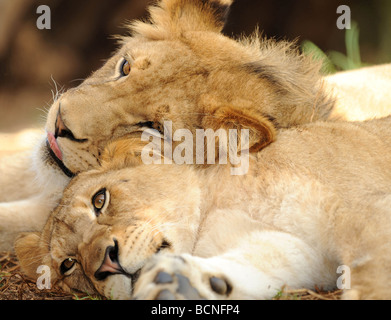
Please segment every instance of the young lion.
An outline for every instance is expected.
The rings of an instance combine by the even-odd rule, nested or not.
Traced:
[[[0,156],[0,187],[6,190],[7,199],[0,198],[0,211],[0,250],[9,250],[18,232],[28,230],[40,230],[50,212],[58,202],[70,177],[98,165],[100,161],[100,155],[109,142],[133,135],[138,136],[147,126],[163,131],[164,120],[172,120],[173,129],[189,129],[193,134],[196,129],[240,129],[245,128],[250,130],[250,152],[257,152],[275,140],[278,130],[330,117],[334,102],[329,96],[318,71],[320,66],[298,52],[291,43],[260,39],[260,35],[236,41],[221,34],[231,0],[163,0],[157,5],[150,8],[150,22],[133,22],[130,27],[132,35],[121,38],[121,49],[99,70],[77,87],[63,94],[53,104],[48,114],[44,135],[30,153],[18,153],[11,157],[4,158]],[[348,108],[344,102],[339,101],[339,105]],[[331,82],[328,88],[332,88],[336,85]]]
[[[111,144],[101,168],[80,174],[67,186],[60,204],[50,217],[43,231],[21,234],[14,247],[23,269],[30,277],[37,278],[36,268],[43,263],[51,268],[51,281],[64,287],[99,293],[111,298],[168,299],[267,299],[273,297],[282,286],[332,289],[336,286],[338,266],[343,265],[351,280],[343,297],[359,299],[391,298],[390,280],[391,242],[391,117],[384,119],[358,123],[319,122],[281,131],[278,140],[259,153],[250,155],[250,173],[243,176],[231,176],[229,165],[217,165],[195,171],[193,166],[167,165],[139,165],[140,160],[127,151],[141,150],[142,146],[125,141]]]

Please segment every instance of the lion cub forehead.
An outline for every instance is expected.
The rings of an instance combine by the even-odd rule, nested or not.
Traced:
[[[134,38],[132,37],[128,37],[123,41],[122,45],[116,53],[115,56],[118,57],[131,56],[129,57],[136,58],[145,55],[149,53],[151,54],[155,53],[156,55],[161,56],[169,52],[188,49],[188,46],[179,40],[161,40],[163,41],[149,40],[138,37]]]
[[[198,179],[192,168],[184,166],[146,165],[137,165],[139,166],[112,169],[110,167],[82,173],[73,181],[64,193],[66,197],[70,199],[73,207],[87,207],[95,193],[104,188],[114,197],[118,196],[122,197],[127,194],[130,196],[123,200],[130,201],[136,197],[141,198],[147,198],[153,200],[154,198],[165,197],[175,192],[182,194],[188,193],[190,189],[198,188]]]

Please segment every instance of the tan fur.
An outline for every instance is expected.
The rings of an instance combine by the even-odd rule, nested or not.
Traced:
[[[192,132],[199,128],[250,129],[250,152],[257,152],[277,139],[280,129],[331,118],[334,100],[332,91],[319,75],[319,64],[300,54],[292,43],[264,39],[257,32],[251,37],[238,40],[229,39],[220,33],[230,1],[163,0],[150,8],[151,18],[146,22],[133,22],[130,26],[130,35],[120,39],[121,46],[102,68],[94,73],[79,86],[64,93],[53,104],[47,116],[46,131],[52,134],[56,133],[55,122],[60,123],[62,128],[68,128],[73,135],[58,136],[56,142],[62,154],[63,164],[75,174],[92,168],[99,164],[101,154],[109,142],[140,135],[147,123],[155,129],[162,129],[164,120],[173,121],[173,129],[188,129]],[[10,176],[16,172],[14,182],[0,183],[1,188],[13,184],[11,189],[20,191],[19,201],[0,203],[0,226],[5,226],[0,231],[0,249],[7,250],[11,248],[16,232],[40,229],[50,212],[59,201],[64,187],[69,181],[48,153],[45,132],[28,154],[17,154],[22,160],[16,169],[4,162],[0,174]],[[120,67],[125,57],[132,66],[129,76],[120,77]],[[338,94],[341,110],[349,113],[355,110],[344,110],[345,100],[350,100],[348,91],[346,95]],[[22,187],[18,181],[29,169],[33,170]],[[364,79],[365,86],[361,92],[373,85]],[[383,95],[375,95],[381,100]],[[62,122],[57,121],[61,115]]]
[[[350,121],[361,121],[373,118],[380,118],[390,115],[391,105],[391,64],[368,67],[357,70],[345,72],[341,72],[325,78],[325,83],[327,88],[331,89],[336,97],[336,106],[333,112],[332,116],[341,118]]]
[[[64,188],[69,179],[62,175],[59,168],[53,167],[52,160],[40,150],[43,139],[43,130],[25,130],[19,133],[13,134],[0,134],[0,251],[13,250],[13,244],[17,234],[24,231],[41,230],[47,219],[48,215],[58,203]]]
[[[17,133],[0,133],[0,170],[1,174],[0,179],[0,202],[8,202],[26,198],[35,193],[34,188],[31,182],[34,177],[34,172],[31,170],[25,170],[28,166],[31,149],[31,145],[36,144],[41,133],[40,130],[25,130]],[[29,186],[24,187],[25,183]]]
[[[39,240],[34,233],[21,236],[16,243],[16,251],[24,269],[30,276],[35,277],[34,269],[42,263],[50,265],[53,276],[57,282],[76,289],[90,291],[92,283],[98,293],[116,298],[129,298],[154,299],[167,290],[176,299],[200,297],[211,299],[270,299],[285,285],[292,288],[315,287],[331,290],[337,286],[337,266],[347,265],[351,272],[351,289],[345,291],[345,298],[376,299],[391,299],[390,281],[391,199],[391,118],[360,123],[319,122],[281,131],[276,142],[251,157],[249,175],[232,177],[228,165],[215,165],[200,171],[191,166],[163,165],[139,165],[123,141],[110,147],[102,168],[81,174],[72,181],[65,191],[61,203],[51,216]],[[103,280],[97,280],[94,275],[104,260],[106,249],[118,241],[118,261],[129,276],[121,274],[111,275]],[[91,205],[95,193],[105,187],[110,197],[98,216]],[[60,275],[59,266],[68,257],[78,260],[73,269],[67,276]],[[221,294],[211,288],[212,277],[217,277],[226,283],[228,289]],[[178,274],[188,279],[192,287],[184,293],[180,288]],[[173,280],[169,283],[156,283],[161,270],[170,274]],[[135,284],[130,275],[134,276],[143,267],[140,277]],[[159,248],[163,242],[169,243],[170,247]],[[131,140],[127,146],[134,151]]]

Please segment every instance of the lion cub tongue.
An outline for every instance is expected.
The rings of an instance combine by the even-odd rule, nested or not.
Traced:
[[[62,155],[61,150],[60,150],[58,145],[56,139],[52,133],[48,132],[47,134],[47,138],[51,149],[54,153],[58,159],[62,161]]]

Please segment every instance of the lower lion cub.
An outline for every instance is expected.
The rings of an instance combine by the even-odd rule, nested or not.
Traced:
[[[195,170],[192,166],[176,165],[140,165],[138,159],[128,152],[141,149],[139,142],[124,141],[116,143],[106,150],[105,161],[101,168],[78,175],[66,189],[61,203],[51,215],[42,233],[24,233],[16,241],[16,251],[24,272],[35,278],[37,267],[43,263],[51,267],[52,283],[84,291],[97,292],[111,298],[168,299],[271,299],[284,285],[294,288],[320,288],[330,290],[336,287],[339,267],[344,265],[346,276],[344,298],[366,299],[391,298],[390,282],[391,278],[391,213],[391,118],[360,123],[331,123],[319,122],[281,131],[278,140],[257,154],[251,154],[249,174],[242,176],[231,176],[229,165],[215,165],[203,170]]]

